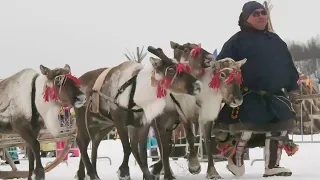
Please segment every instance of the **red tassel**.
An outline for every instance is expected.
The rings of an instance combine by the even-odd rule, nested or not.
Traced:
[[[191,73],[191,69],[190,66],[186,65],[185,69],[187,73]]]
[[[178,74],[182,72],[182,71],[186,69],[185,65],[183,64],[178,64],[177,63],[176,68]]]
[[[233,81],[234,77],[235,79],[235,74],[233,71],[228,77],[226,81],[226,83],[231,83],[229,82]]]
[[[166,89],[170,86],[171,82],[167,77],[164,77],[164,79],[158,82],[157,91],[157,98],[161,98],[166,96],[167,94]]]
[[[223,144],[222,144],[218,146],[217,145],[217,149],[221,152],[219,153],[223,156],[227,156],[225,155],[231,151],[233,147],[232,148],[231,144],[227,143]]]
[[[194,48],[192,53],[192,57],[195,57],[199,52],[200,54],[201,48],[199,46],[195,48]]]
[[[220,71],[217,71],[213,77],[212,78],[211,82],[209,83],[209,87],[212,88],[219,88],[220,86]]]
[[[161,98],[166,96],[166,89],[163,88],[162,81],[160,81],[158,82],[157,91],[157,98]]]
[[[52,87],[51,90],[52,92],[51,99],[57,101],[58,99],[58,91],[56,87]]]
[[[237,77],[236,75],[237,79],[237,82],[240,86],[242,83],[242,76],[240,72],[237,72]]]
[[[180,73],[184,70],[188,73],[191,73],[191,68],[187,65],[181,64],[177,64],[176,68],[177,70],[178,75]]]
[[[58,95],[57,88],[55,87],[49,88],[51,87],[47,86],[46,87],[43,98],[44,98],[45,102],[47,102],[51,99],[57,101],[58,99]]]
[[[227,79],[226,82],[229,83],[234,80],[235,77],[237,81],[237,82],[239,85],[242,84],[242,80],[241,73],[239,71],[235,71],[231,73]]]
[[[44,98],[45,102],[48,102],[49,101],[50,87],[46,86],[46,87],[43,98]]]
[[[68,78],[72,80],[76,85],[77,86],[79,87],[80,85],[80,80],[76,77],[71,74],[72,73],[67,73],[69,74],[66,74],[66,78]]]

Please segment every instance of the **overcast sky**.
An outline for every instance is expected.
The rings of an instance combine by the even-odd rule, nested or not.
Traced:
[[[34,68],[39,70],[39,65],[42,64],[51,68],[58,67],[63,67],[66,62],[70,65],[74,74],[79,76],[87,71],[97,68],[114,66],[126,60],[124,54],[127,48],[131,51],[135,51],[135,46],[150,46],[161,47],[168,55],[172,56],[169,41],[175,41],[181,43],[189,42],[200,43],[207,50],[212,52],[217,47],[219,52],[223,43],[239,30],[237,23],[242,6],[246,0],[132,0],[50,0],[22,0],[18,1],[12,0],[0,0],[0,78],[5,78],[24,68]],[[275,31],[285,40],[292,40],[305,41],[311,37],[320,34],[319,12],[320,0],[271,0],[274,7],[271,12],[272,20]]]

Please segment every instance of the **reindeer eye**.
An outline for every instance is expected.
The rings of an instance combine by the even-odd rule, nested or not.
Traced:
[[[226,76],[227,75],[223,72],[221,72],[220,75],[221,78],[225,78]]]
[[[61,85],[63,80],[63,76],[56,76],[54,80],[54,84],[60,86]]]
[[[174,68],[170,67],[168,67],[167,72],[169,74],[175,74],[176,70]]]

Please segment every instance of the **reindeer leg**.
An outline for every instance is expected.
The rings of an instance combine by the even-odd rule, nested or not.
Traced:
[[[29,165],[29,173],[28,180],[31,180],[32,174],[34,170],[34,164],[35,158],[32,150],[28,147],[25,148],[29,150],[27,150],[27,154]]]
[[[171,170],[169,159],[170,154],[172,149],[172,131],[168,131],[164,128],[157,122],[162,122],[160,121],[162,120],[154,122],[156,123],[155,133],[158,137],[158,139],[160,139],[159,143],[157,143],[162,145],[161,152],[161,158],[163,163],[164,173],[164,180],[171,180],[176,179],[173,174]]]
[[[81,159],[85,166],[87,170],[87,173],[91,180],[98,180],[100,179],[96,173],[95,173],[89,158],[87,151],[88,146],[90,141],[89,137],[81,135],[83,134],[81,133],[77,133],[77,137],[76,138],[77,144],[79,148],[81,155]],[[79,173],[78,176],[80,175]],[[79,165],[80,167],[80,164]]]
[[[45,178],[45,174],[43,166],[41,162],[40,151],[40,144],[38,140],[34,139],[33,150],[36,162],[36,165],[34,173],[35,175],[35,180],[44,180]]]
[[[85,178],[85,167],[83,162],[81,158],[80,157],[79,165],[77,173],[75,177],[75,179],[80,180],[85,180],[86,176]]]
[[[199,174],[201,171],[201,166],[199,162],[196,149],[194,145],[195,141],[195,139],[192,128],[192,122],[190,121],[186,121],[188,122],[184,123],[185,133],[186,131],[186,137],[189,145],[190,153],[188,157],[188,162],[189,172],[192,174]]]
[[[97,154],[98,148],[100,144],[100,143],[105,136],[107,134],[111,131],[113,127],[110,127],[106,128],[102,130],[99,129],[99,133],[93,137],[92,144],[93,144],[91,154],[91,160],[94,172],[97,174],[96,164],[97,162]]]
[[[214,165],[213,155],[212,154],[211,137],[211,133],[212,129],[213,121],[210,121],[203,125],[203,133],[205,142],[206,150],[207,150],[208,162],[207,172],[206,179],[211,179],[213,180],[218,179],[222,179],[220,175],[218,173]]]
[[[123,147],[123,152],[124,154],[123,161],[118,170],[118,176],[119,180],[130,180],[130,170],[128,165],[129,161],[129,158],[131,154],[131,148],[129,140],[128,131],[127,127],[126,127],[115,122],[115,123],[117,130],[119,136]]]
[[[28,179],[39,180],[44,180],[45,178],[45,174],[43,166],[41,162],[40,151],[40,144],[36,137],[38,137],[37,136],[39,132],[39,128],[37,127],[32,127],[28,125],[14,124],[14,126],[19,134],[26,142],[29,148],[29,152],[33,154],[33,158],[31,154],[29,161],[29,175]],[[36,166],[33,172],[30,170],[33,170],[34,166],[34,158],[36,161]],[[24,122],[22,121],[16,121],[17,123],[20,122]]]
[[[149,167],[152,169],[151,172],[154,176],[159,177],[160,177],[161,171],[163,167],[162,159],[163,155],[162,149],[164,148],[160,139],[164,138],[159,136],[161,136],[158,132],[159,129],[159,132],[162,127],[163,129],[163,127],[157,124],[158,128],[158,130],[157,130],[156,126],[156,122],[153,122],[152,125],[153,129],[154,127],[156,139],[157,140],[160,153],[160,157],[159,161]]]
[[[147,124],[143,126],[142,126],[139,131],[139,150],[140,150],[139,154],[142,164],[141,169],[143,173],[146,180],[155,180],[156,178],[156,177],[152,175],[148,168],[147,155],[147,144],[146,146],[150,125],[152,124]]]

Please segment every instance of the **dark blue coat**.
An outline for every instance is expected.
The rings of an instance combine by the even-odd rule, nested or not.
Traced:
[[[242,87],[248,88],[248,90],[244,96],[244,101],[239,110],[237,118],[231,116],[232,110],[234,114],[236,110],[226,105],[224,106],[219,115],[218,121],[229,124],[240,122],[246,124],[262,124],[269,123],[274,121],[291,120],[295,118],[295,113],[294,113],[290,102],[282,91],[282,87],[289,92],[293,90],[298,90],[299,88],[297,83],[299,75],[293,61],[290,53],[286,44],[277,34],[266,31],[261,31],[250,29],[246,29],[235,34],[225,43],[220,53],[217,57],[218,60],[228,57],[232,58],[237,61],[247,58],[247,62],[241,67],[243,82]],[[262,91],[268,92],[268,95],[260,95],[261,90]]]

